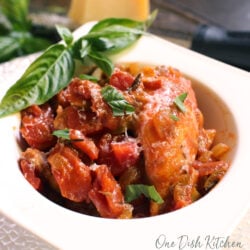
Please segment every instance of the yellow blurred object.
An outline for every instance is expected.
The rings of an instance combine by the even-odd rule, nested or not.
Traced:
[[[140,21],[144,21],[148,17],[150,10],[150,0],[71,0],[70,8],[68,14],[69,18],[75,23],[79,25],[84,23],[90,21],[98,20],[111,17],[125,18],[129,18]]]

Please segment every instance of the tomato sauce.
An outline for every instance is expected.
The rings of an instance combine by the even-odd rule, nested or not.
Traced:
[[[187,79],[177,70],[170,67],[161,66],[153,67],[132,63],[117,66],[110,78],[106,76],[97,83],[77,78],[73,78],[69,85],[45,104],[31,106],[21,112],[20,133],[27,146],[22,153],[19,162],[20,168],[24,176],[33,187],[48,198],[66,208],[86,214],[100,217],[125,219],[152,216],[169,212],[186,206],[194,202],[209,192],[223,177],[229,166],[227,162],[220,160],[221,156],[229,150],[228,146],[223,144],[213,145],[216,132],[213,128],[205,130],[203,122],[203,116],[197,104],[191,81]],[[163,202],[158,202],[150,198],[145,190],[133,200],[128,202],[126,190],[129,185],[142,184],[144,188],[153,185]],[[115,91],[108,101],[104,99],[102,91],[105,86],[111,86]],[[127,113],[124,107],[129,104],[133,107],[133,113]],[[124,108],[123,114],[115,115],[114,108]],[[65,133],[66,137],[55,136],[54,131],[61,131]]]

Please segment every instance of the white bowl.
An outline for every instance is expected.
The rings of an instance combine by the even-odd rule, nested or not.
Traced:
[[[168,42],[154,36],[143,36],[133,47],[113,58],[118,62],[128,62],[132,61],[146,64],[169,65],[178,69],[193,80],[200,108],[204,114],[207,128],[215,128],[218,132],[218,140],[226,143],[231,146],[231,151],[227,158],[231,164],[229,171],[219,184],[204,197],[191,205],[174,212],[149,218],[126,220],[118,220],[98,218],[77,213],[66,209],[50,201],[34,190],[21,174],[17,162],[19,155],[19,150],[17,146],[15,137],[19,127],[19,118],[16,114],[0,120],[1,141],[0,146],[1,157],[0,178],[0,212],[2,216],[26,229],[48,243],[48,245],[67,250],[88,249],[121,249],[141,249],[145,250],[162,249],[188,249],[188,242],[196,240],[198,249],[204,249],[210,237],[225,237],[229,235],[247,209],[250,201],[250,177],[249,156],[250,126],[249,109],[250,77],[249,73],[224,64]],[[1,86],[5,85],[1,91],[1,95],[24,70],[27,65],[23,66],[20,60],[19,70],[12,68],[8,75],[2,76],[7,82],[1,82]],[[90,23],[82,27],[75,32],[76,37],[87,32],[93,23]]]

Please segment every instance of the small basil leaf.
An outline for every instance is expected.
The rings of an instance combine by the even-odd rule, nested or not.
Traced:
[[[126,202],[130,202],[138,198],[143,194],[146,197],[155,202],[159,204],[162,204],[164,201],[161,197],[157,191],[154,186],[150,186],[142,184],[131,184],[126,187],[125,196],[125,200]]]
[[[171,114],[170,117],[172,120],[177,121],[180,119],[174,114]]]
[[[133,106],[125,100],[122,94],[112,86],[107,86],[103,88],[102,87],[101,93],[104,100],[112,109],[114,117],[115,116],[119,116],[128,115],[134,113],[135,110]]]
[[[68,50],[61,44],[56,44],[47,49],[44,53],[31,64],[20,79],[7,91],[0,104],[0,117],[2,117],[19,111],[31,105],[37,104],[38,105],[43,104],[56,94],[62,89],[67,86],[73,76],[74,71],[75,67],[73,58],[69,50]]]
[[[88,54],[88,56],[99,68],[103,70],[103,72],[107,74],[109,76],[111,75],[114,69],[114,66],[112,62],[109,58],[102,54],[95,51],[90,51]]]
[[[99,79],[94,76],[90,75],[82,74],[78,77],[83,80],[88,80],[94,82],[98,82]]]
[[[186,112],[186,108],[184,104],[184,102],[188,94],[188,92],[187,94],[186,92],[176,97],[174,100],[175,105],[184,113]]]
[[[95,50],[102,52],[105,52],[109,54],[113,54],[118,52],[128,47],[134,43],[141,35],[145,33],[142,29],[140,29],[130,28],[118,25],[115,25],[107,27],[100,31],[89,33],[83,37],[90,42],[92,49]],[[100,43],[100,38],[102,39]],[[105,49],[106,46],[106,51]]]
[[[55,130],[52,134],[57,137],[60,138],[67,140],[70,140],[70,133],[69,129],[65,129],[63,130]]]
[[[74,58],[80,60],[81,62],[83,58],[84,59],[87,56],[90,49],[89,43],[88,41],[83,39],[84,38],[81,38],[79,39],[75,42],[74,42],[72,46],[73,56]]]
[[[73,35],[69,29],[68,28],[57,25],[56,24],[56,28],[58,33],[64,42],[69,46],[72,44],[73,40]]]

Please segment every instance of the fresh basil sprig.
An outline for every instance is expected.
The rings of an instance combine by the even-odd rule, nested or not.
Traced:
[[[101,93],[103,98],[108,104],[112,109],[114,117],[115,116],[121,116],[128,115],[134,113],[135,110],[133,106],[125,100],[122,94],[117,90],[113,87],[108,85],[103,88],[102,87]]]
[[[46,49],[52,42],[41,37],[35,36],[31,33],[32,25],[31,21],[28,17],[29,0],[0,0],[0,56],[0,62],[6,61],[16,57],[32,53]]]
[[[149,186],[150,185],[138,184],[131,184],[126,187],[125,196],[125,200],[126,202],[130,202],[140,197],[142,194],[146,197],[155,202],[159,204],[162,204],[164,201],[153,185]]]
[[[90,32],[73,42],[73,36],[67,28],[57,27],[58,33],[66,44],[56,44],[50,47],[39,57],[32,63],[17,82],[7,91],[0,104],[0,118],[22,110],[27,107],[36,104],[43,104],[65,87],[68,85],[75,71],[75,60],[79,60],[84,64],[89,62],[96,65],[102,69],[106,74],[111,75],[114,68],[112,61],[108,58],[108,54],[116,53],[126,48],[136,41],[141,35],[145,33],[147,26],[155,16],[154,12],[149,18],[150,21],[140,22],[134,20],[113,18],[103,20],[94,25]],[[115,111],[115,115],[128,114],[133,112],[133,108],[126,104],[126,108],[122,107],[122,111]],[[120,98],[119,103],[125,102]]]

